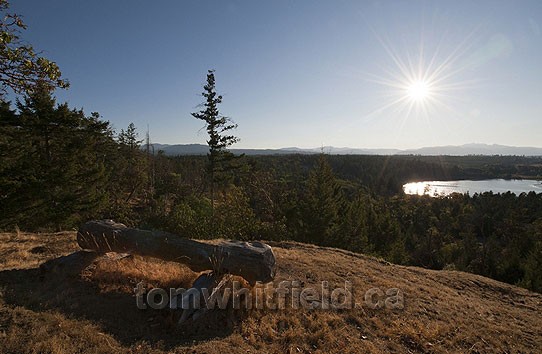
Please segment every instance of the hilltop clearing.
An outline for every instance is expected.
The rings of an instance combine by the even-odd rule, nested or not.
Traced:
[[[409,353],[444,353],[449,352],[480,353],[537,353],[542,349],[542,295],[476,275],[453,271],[437,271],[394,265],[378,259],[345,251],[290,242],[272,243],[278,264],[276,281],[297,280],[305,287],[320,287],[322,281],[327,281],[330,289],[344,287],[345,281],[351,282],[355,301],[360,307],[355,309],[333,310],[310,309],[258,310],[231,312],[219,320],[225,322],[214,328],[198,326],[175,329],[168,310],[139,310],[136,306],[133,288],[139,280],[160,287],[188,287],[197,275],[182,265],[137,256],[104,262],[83,264],[77,269],[61,269],[43,275],[38,268],[44,261],[68,254],[78,249],[73,231],[53,234],[0,233],[0,353],[70,353],[74,352],[103,353],[134,353],[193,352],[203,353],[250,352],[313,353],[322,352]],[[386,291],[393,288],[399,289],[404,297],[404,309],[372,309],[365,304],[365,292],[374,287]]]

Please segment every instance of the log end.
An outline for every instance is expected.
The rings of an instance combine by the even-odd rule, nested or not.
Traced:
[[[127,229],[126,225],[114,221],[110,219],[103,220],[95,220],[87,222],[80,227],[77,234],[77,240],[78,244],[82,249],[100,251],[112,251],[108,238],[115,235],[115,233],[121,230]]]

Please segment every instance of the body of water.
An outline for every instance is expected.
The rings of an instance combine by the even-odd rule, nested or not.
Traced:
[[[514,180],[493,179],[489,180],[481,180],[435,181],[412,182],[403,185],[403,189],[406,194],[415,195],[428,195],[433,196],[448,195],[452,193],[468,193],[472,195],[476,193],[480,193],[492,191],[494,193],[505,193],[509,191],[518,195],[524,192],[534,191],[537,193],[542,193],[542,181],[532,180]]]

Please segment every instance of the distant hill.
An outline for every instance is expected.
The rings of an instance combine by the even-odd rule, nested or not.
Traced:
[[[542,148],[530,147],[520,147],[500,145],[494,144],[490,145],[486,144],[465,144],[458,146],[451,146],[424,147],[419,149],[407,150],[401,151],[400,154],[432,155],[457,155],[461,156],[466,155],[509,155],[542,156]]]
[[[177,144],[173,145],[163,144],[152,144],[155,152],[162,150],[167,156],[188,155],[206,155],[210,149],[207,145],[199,144]],[[266,155],[289,154],[309,154],[314,152],[307,150],[296,148],[288,148],[286,149],[230,149],[230,151],[236,154],[257,155]]]
[[[478,144],[472,143],[472,144],[425,147],[414,149],[401,150],[397,149],[370,149],[328,146],[316,148],[305,148],[291,147],[276,149],[230,149],[234,154],[259,155],[301,154],[314,154],[322,152],[329,154],[350,155],[424,155],[428,156],[439,155],[455,155],[459,156],[474,155],[495,155],[542,156],[542,148],[532,147],[520,147],[491,144]],[[162,150],[165,154],[170,156],[183,155],[205,155],[208,151],[208,146],[201,144],[177,144],[173,145],[156,143],[152,145],[155,152]]]

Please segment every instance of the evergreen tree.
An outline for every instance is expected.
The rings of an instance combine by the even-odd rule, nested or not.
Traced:
[[[24,177],[24,171],[20,170],[21,165],[20,161],[26,152],[27,141],[20,138],[20,133],[17,124],[17,116],[14,111],[10,108],[10,104],[6,102],[0,101],[0,218],[5,218],[5,213],[9,207],[9,197],[13,195],[18,188],[21,180],[20,177]]]
[[[108,177],[106,167],[108,146],[112,143],[111,131],[108,122],[100,121],[98,113],[86,118],[82,110],[70,110],[66,104],[56,105],[56,101],[51,95],[49,86],[45,84],[25,96],[23,101],[17,104],[20,113],[15,119],[11,118],[10,127],[11,135],[7,144],[16,151],[7,168],[2,170],[1,185],[3,202],[0,210],[3,218],[0,222],[0,226],[12,225],[16,224],[26,229],[47,228],[63,229],[76,226],[82,220],[98,214],[106,202],[105,186]],[[3,112],[3,121],[11,115],[7,112]]]
[[[215,185],[221,174],[228,170],[231,166],[233,155],[228,151],[228,147],[239,141],[238,137],[229,134],[229,132],[238,126],[232,122],[230,118],[220,115],[218,106],[222,101],[222,96],[217,94],[215,86],[215,81],[214,70],[208,70],[206,83],[202,95],[206,100],[201,105],[205,108],[197,112],[192,113],[192,117],[204,121],[209,138],[207,141],[209,147],[208,160],[208,170],[210,178],[211,205],[214,211],[215,191]]]
[[[142,138],[140,140],[134,123],[130,123],[126,130],[121,130],[117,138],[119,143],[120,160],[117,165],[116,171],[118,175],[119,189],[122,195],[118,202],[124,204],[130,202],[132,198],[136,197],[139,193],[143,193],[148,179],[147,164],[145,154],[141,149]]]
[[[318,160],[317,166],[311,171],[307,183],[307,187],[303,205],[303,229],[302,233],[304,241],[308,241],[323,245],[330,244],[337,229],[339,222],[339,213],[343,206],[343,202],[342,193],[331,168],[324,154],[321,154]]]
[[[339,230],[334,241],[335,245],[356,252],[370,253],[372,251],[370,247],[368,233],[369,229],[367,223],[367,204],[368,196],[360,193],[355,199],[348,204],[345,214],[340,223]]]
[[[143,140],[138,139],[138,135],[137,130],[133,122],[128,125],[126,131],[122,129],[117,138],[120,145],[126,146],[129,150],[138,150],[140,147]]]
[[[535,291],[542,293],[542,217],[531,225],[532,238],[534,243],[532,248],[527,255],[523,265],[525,274],[520,284],[520,285]]]
[[[139,139],[137,130],[134,124],[130,123],[126,129],[122,129],[116,138],[116,142],[107,161],[108,170],[110,175],[108,179],[107,190],[109,198],[107,209],[107,217],[118,220],[124,223],[133,224],[141,220],[141,215],[136,215],[149,205],[148,183],[149,173],[147,166],[147,158],[145,153],[141,148],[142,139]]]

